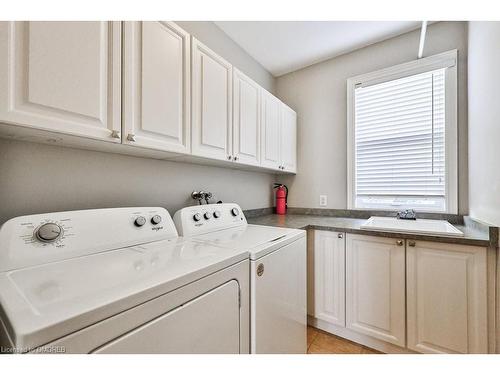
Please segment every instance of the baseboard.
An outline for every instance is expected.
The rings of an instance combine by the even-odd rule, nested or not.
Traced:
[[[387,354],[415,354],[417,353],[409,349],[400,347],[369,336],[364,335],[353,331],[345,327],[341,327],[319,319],[309,316],[308,317],[308,325],[312,326],[335,335],[346,339]]]

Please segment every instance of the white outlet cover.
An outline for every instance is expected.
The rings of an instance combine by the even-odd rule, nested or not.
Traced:
[[[322,206],[327,206],[327,195],[320,195],[319,198],[319,205]]]

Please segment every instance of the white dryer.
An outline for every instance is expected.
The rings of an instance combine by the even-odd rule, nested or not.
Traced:
[[[145,207],[72,211],[20,217],[8,221],[0,229],[0,344],[3,352],[84,353],[249,353],[249,298],[248,253],[243,249],[225,249],[179,238],[171,217],[165,209]]]
[[[248,224],[240,207],[233,203],[201,205],[183,208],[175,213],[174,220],[180,235],[191,238],[204,244],[236,250],[248,250],[250,262],[250,333],[251,353],[306,353],[306,232],[302,230],[255,225]]]

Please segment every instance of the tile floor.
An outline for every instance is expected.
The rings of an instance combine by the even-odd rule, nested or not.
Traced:
[[[383,353],[334,335],[310,326],[307,326],[307,338],[308,354],[383,354]]]

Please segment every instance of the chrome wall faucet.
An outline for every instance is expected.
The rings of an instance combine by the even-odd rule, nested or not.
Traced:
[[[194,191],[191,193],[191,197],[195,200],[198,200],[198,202],[201,206],[203,204],[203,200],[205,200],[205,204],[209,204],[209,199],[212,198],[212,193],[210,192],[198,191],[200,192]]]
[[[416,220],[416,212],[412,209],[407,209],[397,213],[397,217],[398,219],[409,220]]]

